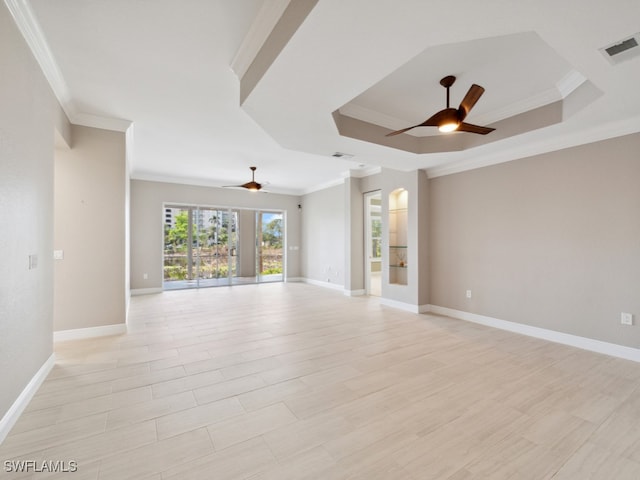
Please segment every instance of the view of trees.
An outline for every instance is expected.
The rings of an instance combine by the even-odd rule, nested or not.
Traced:
[[[189,211],[185,209],[172,209],[173,222],[165,225],[164,280],[185,280],[197,277],[202,279],[227,277],[230,269],[237,269],[237,241],[235,227],[237,220],[234,212],[192,209],[191,227],[189,224]],[[283,223],[282,215],[265,213],[262,217],[262,254],[259,258],[260,273],[265,275],[282,273]],[[191,250],[189,246],[189,228],[191,228]],[[231,256],[232,265],[228,265]]]
[[[273,248],[282,248],[282,223],[283,219],[280,217],[275,217],[263,225],[262,239],[265,246],[269,246]]]

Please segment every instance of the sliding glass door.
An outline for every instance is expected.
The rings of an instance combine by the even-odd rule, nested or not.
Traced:
[[[257,211],[256,214],[256,222],[257,240],[256,245],[258,265],[257,266],[257,282],[269,282],[282,281],[284,268],[283,258],[284,224],[284,217],[282,212]]]
[[[205,286],[228,285],[237,272],[237,212],[232,210],[197,209],[194,213],[198,235],[195,257],[198,274],[198,286]]]
[[[179,289],[263,282],[283,281],[284,261],[284,212],[242,209],[189,206],[165,205],[163,210],[164,220],[164,289]]]

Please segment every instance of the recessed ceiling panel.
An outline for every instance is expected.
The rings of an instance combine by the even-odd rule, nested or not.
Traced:
[[[470,86],[475,83],[484,87],[486,91],[467,120],[472,123],[484,123],[501,120],[499,112],[509,112],[509,116],[524,112],[508,109],[512,105],[521,105],[527,110],[562,99],[556,85],[571,72],[572,66],[565,61],[534,32],[520,33],[428,48],[407,63],[361,94],[340,109],[341,113],[389,128],[396,129],[421,122],[446,106],[446,90],[439,85],[440,79],[447,75],[456,75],[456,82],[451,88],[451,106],[457,107]],[[433,134],[433,128],[421,128],[411,132],[417,136]]]

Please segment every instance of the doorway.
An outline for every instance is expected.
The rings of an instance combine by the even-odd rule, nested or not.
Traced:
[[[377,191],[364,193],[365,219],[365,290],[367,295],[376,296],[381,296],[382,278],[382,243],[382,217],[381,192]]]
[[[257,258],[257,282],[270,282],[283,281],[284,261],[283,253],[284,229],[284,216],[282,212],[268,211],[258,211],[256,214],[256,222],[257,240],[256,244]]]

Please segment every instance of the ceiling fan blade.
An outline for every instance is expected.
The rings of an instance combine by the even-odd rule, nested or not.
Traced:
[[[495,130],[495,128],[492,128],[483,126],[479,126],[463,122],[461,122],[457,129],[457,131],[472,133],[480,134],[485,135]]]
[[[458,110],[461,120],[465,118],[476,103],[483,94],[485,90],[484,88],[474,83],[469,89],[467,93],[463,99]]]
[[[241,185],[231,185],[223,186],[223,188],[241,188],[246,189],[252,191],[260,191],[262,188],[262,184],[255,182],[255,171],[258,167],[252,166],[248,168],[252,171],[252,180],[248,182]]]
[[[405,132],[417,127],[422,126],[420,125],[415,125],[413,126],[407,127],[400,130],[394,131],[384,135],[388,137],[397,135]]]
[[[418,126],[429,126],[440,127],[441,123],[447,120],[455,119],[457,114],[456,109],[452,108],[447,108],[440,111],[433,115]]]
[[[396,131],[390,133],[385,136],[392,136],[400,134],[417,127],[430,126],[439,126],[440,122],[446,118],[450,114],[449,110],[453,110],[455,113],[455,109],[445,109],[436,113],[420,124],[409,127]]]

